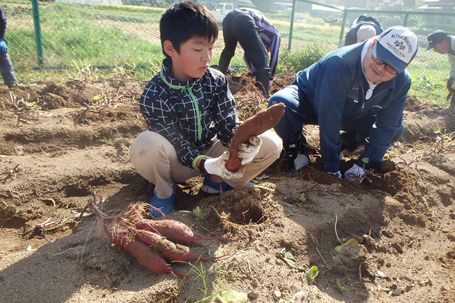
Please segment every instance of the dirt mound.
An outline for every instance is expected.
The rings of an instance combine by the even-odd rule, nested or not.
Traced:
[[[197,234],[209,237],[224,237],[230,241],[208,241],[204,247],[193,248],[204,257],[216,251],[226,256],[213,262],[180,263],[172,264],[176,271],[193,275],[194,279],[152,273],[125,252],[111,245],[87,209],[94,190],[105,199],[105,212],[114,215],[123,211],[132,203],[150,201],[154,188],[134,171],[127,151],[134,138],[147,127],[138,110],[137,101],[145,85],[143,80],[83,82],[73,80],[0,90],[1,109],[0,170],[0,302],[209,302],[226,289],[246,293],[251,302],[419,302],[454,302],[455,223],[455,146],[452,139],[455,125],[454,110],[420,103],[414,96],[409,96],[404,117],[405,131],[401,141],[389,149],[383,163],[373,168],[362,183],[341,180],[321,171],[317,127],[304,127],[313,151],[311,162],[300,175],[291,175],[285,154],[254,181],[257,186],[225,192],[214,197],[201,192],[202,177],[193,178],[178,186],[176,194],[176,211],[167,217],[185,222]],[[251,75],[230,79],[230,87],[236,99],[240,118],[244,120],[267,106],[267,100],[260,96]],[[294,75],[277,78],[270,89],[272,93],[292,82]],[[344,168],[348,166],[362,151],[345,154]],[[312,284],[306,273],[315,265],[319,271]]]

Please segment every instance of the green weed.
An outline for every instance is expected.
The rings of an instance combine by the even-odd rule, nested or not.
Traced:
[[[103,138],[99,139],[96,140],[96,141],[104,143],[111,145],[113,144],[113,140],[110,136],[108,137],[103,136]]]

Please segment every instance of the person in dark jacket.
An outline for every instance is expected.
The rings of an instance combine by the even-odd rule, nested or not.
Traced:
[[[1,19],[0,26],[0,71],[4,81],[4,84],[10,87],[15,85],[19,82],[16,78],[11,60],[8,54],[8,48],[4,40],[7,26],[7,20],[1,8],[0,9],[0,15]]]
[[[361,15],[355,20],[354,20],[346,34],[344,39],[341,43],[340,47],[360,43],[375,36],[379,35],[384,31],[380,24],[378,20],[374,17],[370,15]]]
[[[139,101],[140,110],[149,129],[139,134],[130,147],[130,154],[134,165],[139,174],[155,185],[155,192],[150,204],[161,211],[152,208],[151,215],[157,217],[172,212],[174,208],[176,184],[196,176],[205,175],[201,190],[210,194],[214,194],[252,184],[248,182],[279,158],[282,148],[282,141],[272,130],[258,136],[251,136],[248,142],[239,144],[238,157],[242,159],[240,168],[236,171],[229,171],[225,166],[229,156],[228,147],[239,125],[234,99],[228,87],[228,80],[220,71],[209,68],[214,44],[218,36],[218,25],[211,12],[205,6],[188,1],[171,5],[163,14],[160,21],[160,37],[165,58],[160,72],[154,76],[146,87]]]
[[[365,145],[363,152],[352,167],[344,173],[344,177],[350,180],[361,178],[365,171],[381,161],[389,146],[401,137],[403,130],[402,116],[408,91],[411,85],[411,78],[405,69],[417,54],[418,44],[416,35],[409,29],[400,26],[389,28],[378,37],[372,38],[362,43],[344,47],[329,53],[305,70],[298,72],[293,83],[272,96],[269,102],[269,106],[275,103],[284,103],[286,107],[285,115],[274,129],[283,140],[284,147],[290,156],[295,169],[299,169],[309,162],[306,140],[302,133],[302,125],[307,124],[319,125],[320,137],[320,152],[324,171],[341,177],[340,166],[340,154],[345,149],[354,150],[360,145]]]
[[[225,46],[221,54],[219,62],[219,70],[225,75],[233,56],[238,42],[244,50],[244,59],[246,64],[249,69],[256,77],[256,81],[260,83],[264,94],[268,99],[269,95],[269,89],[275,75],[279,57],[279,51],[281,40],[279,32],[265,16],[258,10],[247,8],[239,8],[227,14],[223,20],[223,34]],[[270,51],[270,61],[268,53]]]

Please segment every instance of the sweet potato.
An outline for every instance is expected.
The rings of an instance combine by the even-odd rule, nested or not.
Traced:
[[[164,258],[155,250],[150,249],[144,242],[142,242],[134,236],[127,232],[129,229],[127,223],[126,225],[123,221],[115,222],[114,223],[110,230],[106,225],[104,215],[99,208],[103,200],[101,198],[99,204],[97,204],[96,193],[94,190],[93,197],[92,206],[95,212],[97,218],[100,222],[101,226],[108,236],[112,243],[127,251],[137,259],[139,263],[156,273],[173,273],[184,278],[186,276],[178,272],[172,270],[169,264],[167,264]],[[125,231],[121,231],[117,228],[119,225],[127,229]],[[131,209],[134,211],[138,209],[136,206]]]
[[[173,261],[194,262],[199,260],[206,261],[210,261],[216,258],[205,258],[201,257],[194,252],[189,247],[174,243],[165,238],[165,237],[153,232],[147,230],[131,228],[131,232],[140,240],[145,243],[152,246],[158,250],[163,256],[163,257],[169,261]]]
[[[186,244],[201,245],[200,240],[230,240],[225,238],[210,238],[199,236],[195,236],[192,230],[186,225],[184,223],[172,220],[157,220],[137,219],[134,223],[136,229],[148,230],[154,233],[159,233],[169,239],[169,240]]]
[[[284,114],[285,110],[285,105],[282,103],[278,103],[273,105],[265,110],[259,112],[254,116],[246,120],[240,125],[231,141],[228,151],[230,152],[230,158],[226,164],[226,168],[232,171],[236,171],[240,167],[242,158],[241,160],[237,154],[239,150],[239,143],[248,143],[250,136],[259,135],[272,128],[277,125],[279,121]]]
[[[134,237],[130,237],[126,232],[118,232],[114,230],[110,234],[110,238],[111,242],[127,251],[137,259],[139,263],[143,265],[152,271],[156,273],[173,273],[184,278],[186,276],[171,269],[170,265],[166,263],[165,259],[155,251],[151,249],[143,242]]]

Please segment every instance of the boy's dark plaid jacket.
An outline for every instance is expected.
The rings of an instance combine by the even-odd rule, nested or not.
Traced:
[[[194,159],[213,144],[218,138],[224,146],[228,147],[232,137],[237,129],[239,123],[236,113],[235,101],[228,87],[228,80],[222,73],[211,68],[200,78],[187,81],[178,81],[171,74],[171,66],[172,62],[170,58],[165,58],[163,62],[162,68],[159,74],[155,75],[146,87],[139,101],[140,110],[145,119],[149,130],[158,133],[167,139],[174,147],[181,162],[185,166],[193,168],[192,164]]]

